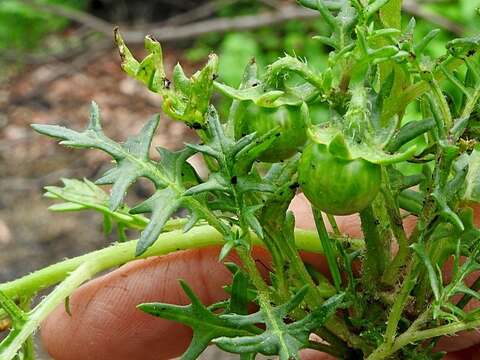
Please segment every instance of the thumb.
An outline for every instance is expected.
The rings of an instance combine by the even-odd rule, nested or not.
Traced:
[[[178,304],[190,304],[176,279],[184,279],[206,305],[226,298],[226,294],[221,287],[231,282],[231,273],[218,261],[219,247],[213,247],[180,252],[165,256],[135,261],[119,268],[115,271],[89,282],[78,289],[71,297],[70,302],[71,316],[67,314],[63,306],[59,306],[42,324],[42,341],[52,357],[58,360],[95,360],[114,359],[118,360],[137,359],[166,359],[178,356],[185,350],[191,339],[191,330],[183,325],[146,314],[136,308],[138,304],[145,302],[162,302]],[[255,256],[263,263],[268,263],[268,257],[264,249],[256,249]]]

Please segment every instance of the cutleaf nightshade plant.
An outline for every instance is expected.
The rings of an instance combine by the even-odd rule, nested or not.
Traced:
[[[234,273],[232,284],[226,288],[230,299],[214,304],[202,304],[186,283],[180,283],[192,304],[185,306],[157,303],[139,304],[139,311],[186,324],[193,329],[193,339],[182,359],[196,359],[210,343],[226,351],[240,354],[241,359],[253,359],[258,354],[298,360],[300,350],[311,347],[342,359],[435,359],[443,357],[433,350],[439,337],[480,328],[480,311],[464,309],[471,298],[480,299],[480,281],[465,283],[466,277],[480,269],[480,230],[475,226],[473,204],[480,202],[479,98],[480,90],[479,36],[449,41],[441,58],[430,58],[424,51],[439,31],[435,30],[422,39],[415,41],[415,19],[402,26],[400,0],[300,0],[300,4],[316,11],[332,32],[315,36],[320,45],[330,49],[328,67],[312,69],[306,61],[287,55],[271,64],[260,74],[254,60],[246,65],[242,84],[236,89],[217,80],[218,57],[211,55],[205,67],[188,78],[178,64],[170,75],[164,70],[161,45],[151,37],[145,37],[146,58],[136,61],[117,29],[115,35],[125,72],[160,95],[163,114],[196,130],[199,141],[176,151],[157,147],[157,156],[151,156],[150,146],[161,116],[155,114],[139,132],[120,144],[102,131],[100,110],[93,102],[88,128],[78,131],[55,125],[32,125],[36,131],[57,139],[67,147],[98,149],[113,157],[113,167],[96,181],[64,179],[64,187],[47,187],[47,197],[60,201],[50,208],[59,212],[93,209],[103,214],[106,233],[116,227],[121,241],[101,250],[56,264],[0,286],[1,320],[10,320],[10,332],[0,344],[0,359],[34,359],[32,337],[39,324],[57,306],[65,301],[68,312],[68,297],[81,284],[103,271],[138,258],[221,244],[220,262],[232,251],[238,252],[242,265],[224,264]],[[294,217],[287,207],[297,191],[303,191],[312,205],[317,232],[296,229]],[[129,208],[124,201],[127,190],[140,177],[150,180],[156,190],[150,198]],[[340,231],[334,217],[354,213],[360,216],[363,238],[353,239]],[[323,276],[301,260],[299,249],[325,255],[331,276]],[[251,255],[252,246],[264,246],[272,256],[269,279],[262,277]],[[210,100],[215,92],[232,99],[229,115],[220,115]],[[201,178],[187,160],[195,154],[201,154],[208,169],[208,177]],[[309,107],[321,104],[329,115],[323,119],[312,119]],[[40,290],[58,285],[32,309],[30,303]],[[452,279],[445,280],[441,270],[448,260],[453,261]],[[408,216],[417,218],[413,231],[407,232],[401,221]],[[141,230],[140,239],[127,241],[125,229]],[[407,107],[417,109],[418,118],[406,117]],[[246,306],[254,302],[259,309],[249,316]],[[179,208],[188,211],[186,218],[174,218]],[[309,339],[311,333],[321,336],[323,343]],[[110,195],[100,187],[111,183]]]

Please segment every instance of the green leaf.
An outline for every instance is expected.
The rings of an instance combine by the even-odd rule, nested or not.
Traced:
[[[257,293],[251,282],[247,273],[234,263],[225,263],[227,267],[233,274],[232,284],[223,288],[231,295],[229,301],[227,312],[230,313],[234,313],[244,315],[248,313],[248,305],[257,297]]]
[[[419,257],[423,263],[427,270],[427,272],[430,282],[430,284],[436,300],[440,299],[440,290],[441,282],[438,277],[437,272],[434,267],[426,251],[425,246],[421,243],[416,243],[411,245],[411,247],[416,253]]]
[[[89,209],[93,209],[101,212],[105,215],[131,228],[143,229],[149,220],[141,216],[133,216],[128,213],[128,209],[123,207],[112,210],[109,204],[109,196],[98,186],[86,179],[82,181],[74,179],[62,179],[64,187],[47,186],[45,196],[49,198],[67,201],[66,203],[52,205],[49,209],[53,211],[75,211]]]
[[[152,215],[149,223],[141,235],[136,248],[136,256],[143,254],[157,239],[167,221],[179,207],[181,204],[181,197],[169,187],[156,191],[154,195],[129,211],[133,214],[151,212]]]
[[[381,7],[379,11],[380,18],[384,26],[389,28],[393,28],[400,29],[401,27],[401,20],[402,0],[389,0],[386,4]]]
[[[230,321],[223,319],[218,315],[213,313],[206,308],[188,285],[184,282],[180,281],[181,286],[192,304],[185,306],[174,305],[162,303],[147,303],[138,305],[139,309],[145,312],[158,317],[179,322],[192,328],[193,332],[192,340],[188,348],[181,358],[183,360],[195,360],[205,349],[213,339],[220,337],[246,336],[257,333],[261,330],[253,326],[235,324]]]
[[[147,227],[145,218],[131,215],[119,223],[119,231],[121,235],[132,219],[141,219],[145,221],[137,228],[146,228],[142,233],[137,249],[137,255],[143,253],[156,239],[164,227],[168,219],[181,205],[191,211],[193,217],[186,227],[192,226],[201,218],[206,216],[208,210],[200,197],[191,196],[186,202],[184,195],[186,188],[198,185],[199,178],[192,166],[186,160],[196,152],[188,148],[175,152],[162,148],[157,148],[161,158],[156,162],[149,158],[150,145],[159,121],[159,117],[155,116],[145,125],[138,135],[128,138],[126,142],[121,145],[110,139],[103,134],[101,127],[99,114],[97,106],[93,104],[90,122],[86,130],[81,133],[58,126],[48,125],[36,125],[32,126],[39,132],[61,139],[63,143],[69,146],[95,148],[105,151],[113,157],[117,166],[110,170],[96,182],[102,184],[113,184],[107,212],[97,204],[85,204],[85,201],[78,203],[82,206],[94,207],[115,218],[121,217],[121,211],[118,211],[128,188],[138,177],[145,177],[153,182],[156,192],[153,197],[131,210],[132,213],[152,212],[152,218]],[[76,208],[71,205],[63,205],[62,210]],[[215,225],[222,226],[218,221],[214,221]],[[49,189],[51,194],[56,189]]]
[[[32,128],[36,131],[42,134],[62,140],[60,144],[70,147],[83,148],[96,148],[106,152],[115,159],[121,159],[124,155],[120,146],[104,135],[101,127],[99,110],[96,103],[92,101],[90,120],[86,130],[80,133],[62,126],[54,125],[32,124]]]
[[[166,186],[168,183],[163,182],[157,175],[151,167],[145,166],[145,163],[149,162],[149,150],[152,139],[159,122],[159,115],[152,117],[143,128],[138,135],[130,138],[122,145],[118,144],[104,135],[101,127],[99,111],[96,104],[92,102],[92,110],[89,124],[86,130],[82,132],[77,132],[60,126],[52,125],[32,125],[33,128],[40,133],[53,137],[61,139],[60,144],[72,147],[87,148],[96,148],[105,151],[115,159],[117,166],[108,171],[103,177],[97,180],[97,184],[113,184],[109,205],[110,210],[114,211],[120,206],[127,190],[132,183],[139,177],[143,176],[148,178],[158,185]]]
[[[135,182],[138,177],[145,176],[150,176],[145,171],[143,167],[138,165],[138,159],[145,161],[149,161],[149,152],[152,139],[159,122],[159,116],[157,115],[150,120],[142,129],[138,135],[133,137],[128,138],[124,145],[122,146],[128,155],[122,158],[117,159],[117,166],[106,172],[96,183],[101,185],[108,184],[113,184],[111,191],[109,206],[113,210],[117,209],[121,204],[129,187]]]
[[[66,205],[70,204],[80,206],[83,208],[94,208],[99,207],[103,209],[108,203],[108,194],[99,187],[87,179],[81,180],[63,178],[61,180],[65,187],[49,186],[44,187],[46,191],[44,196],[53,199],[59,199],[67,201]]]
[[[298,352],[309,345],[309,336],[312,330],[322,327],[324,324],[341,304],[345,294],[336,295],[325,302],[318,308],[314,310],[302,320],[287,324],[284,322],[284,318],[301,303],[309,287],[304,287],[288,302],[280,306],[274,308],[270,311],[263,309],[256,313],[249,315],[226,314],[219,317],[239,325],[252,325],[258,323],[265,323],[266,329],[263,333],[256,335],[237,337],[222,337],[212,340],[216,345],[226,351],[234,353],[260,353],[267,356],[278,355],[281,360],[299,359]]]
[[[265,81],[263,81],[257,78],[257,70],[255,62],[252,62],[248,65],[244,76],[247,76],[238,90],[234,88],[218,82],[214,82],[215,88],[226,96],[241,102],[250,101],[261,107],[278,107],[284,105],[289,105],[298,106],[305,102],[311,101],[319,95],[319,89],[315,86],[309,83],[305,83],[292,86],[283,86],[281,90],[276,86],[272,88],[271,85],[277,81],[274,80],[283,76],[282,71],[290,71],[299,72],[301,77],[304,69],[307,69],[305,64],[296,58],[287,55],[276,62],[269,67]],[[314,74],[309,70],[307,70],[308,75]]]
[[[204,192],[222,191],[224,192],[229,190],[228,185],[222,176],[221,177],[218,173],[214,173],[209,176],[208,180],[204,182],[190,188],[183,194],[187,196],[197,194]]]
[[[466,176],[466,186],[465,191],[463,195],[463,199],[467,201],[471,201],[475,202],[480,203],[480,150],[474,149],[468,158],[468,172]]]

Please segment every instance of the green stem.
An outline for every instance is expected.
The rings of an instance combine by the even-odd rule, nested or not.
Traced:
[[[273,84],[277,82],[283,72],[287,71],[291,71],[297,74],[315,87],[320,90],[323,89],[323,82],[322,77],[309,68],[306,63],[303,62],[298,59],[291,56],[286,56],[276,61],[269,66],[265,77],[268,84],[272,83]]]
[[[2,291],[0,291],[0,303],[1,307],[12,320],[14,323],[22,323],[26,320],[25,314],[19,306],[14,302]]]
[[[341,233],[335,218],[333,215],[329,214],[327,214],[327,218],[332,228],[333,232],[335,235],[340,236],[341,234]]]
[[[83,283],[98,273],[136,259],[134,256],[137,240],[122,243],[53,265],[28,275],[20,279],[0,285],[0,294],[4,294],[6,298],[16,298],[24,296],[30,296],[63,280],[37,307],[27,314],[26,319],[20,330],[5,339],[0,346],[1,359],[9,359],[13,358],[22,345],[37,328],[53,309],[59,305]],[[151,248],[139,258],[144,258],[157,255],[163,255],[175,251],[223,244],[224,240],[222,235],[211,226],[199,226],[186,233],[175,231],[163,233]],[[300,230],[295,232],[299,246],[308,251],[321,252],[315,232]],[[256,266],[247,259],[242,257],[247,267]],[[260,241],[252,234],[253,243],[261,245]],[[254,283],[264,290],[261,284]]]
[[[393,354],[405,346],[412,343],[416,343],[423,340],[434,338],[446,335],[452,335],[461,331],[470,330],[480,327],[480,320],[479,318],[468,321],[463,321],[445,325],[429,329],[417,331],[416,328],[407,330],[406,332],[399,336],[391,346],[384,344],[375,350],[366,360],[379,360],[388,358]]]
[[[251,278],[253,284],[258,291],[258,292],[263,294],[269,298],[269,290],[268,286],[265,282],[258,269],[254,260],[248,250],[242,247],[237,247],[237,252],[242,262]]]
[[[376,220],[372,206],[369,206],[360,212],[361,226],[365,239],[366,249],[362,273],[364,285],[371,289],[375,288],[378,282],[378,280],[381,276],[385,267],[384,247],[382,239],[380,238],[376,223],[378,221]]]
[[[341,292],[341,277],[334,250],[332,246],[330,237],[328,235],[321,212],[312,207],[317,230],[324,253],[333,279],[336,290]],[[325,328],[339,337],[344,341],[354,348],[360,349],[368,354],[369,348],[367,344],[359,337],[352,334],[348,328],[339,317],[335,316],[326,322]]]
[[[328,235],[323,219],[322,215],[320,211],[312,207],[315,222],[318,233],[323,250],[324,248],[324,253],[327,259],[327,262],[333,279],[334,285],[337,291],[341,291],[341,287],[342,283],[340,272],[336,259],[336,252],[332,245],[332,241]]]
[[[281,235],[283,233],[274,231],[275,234],[280,234],[280,238],[273,239],[281,246],[285,256],[288,260],[290,264],[292,272],[298,277],[300,286],[309,285],[310,290],[307,294],[305,300],[308,305],[312,307],[316,307],[322,304],[325,299],[322,295],[320,288],[316,286],[312,278],[308,272],[297,250],[301,249],[298,245],[294,247],[291,241]],[[323,339],[329,343],[334,349],[344,349],[349,345],[355,348],[366,349],[363,339],[351,333],[348,328],[340,318],[335,316],[327,321],[324,328],[319,329],[316,333]]]
[[[409,254],[409,243],[404,229],[401,215],[399,209],[389,185],[388,179],[388,175],[384,169],[384,185],[381,187],[381,191],[384,198],[390,222],[390,225],[398,245],[398,252],[383,274],[382,281],[386,284],[393,286],[399,278],[401,268],[406,264]]]
[[[81,265],[75,270],[59,285],[34,309],[28,313],[26,320],[18,332],[12,337],[7,337],[0,345],[0,350],[1,358],[7,360],[14,358],[18,351],[39,326],[42,321],[67,297],[84,282],[90,279],[104,268],[104,262],[109,260],[104,256],[89,260]]]
[[[32,273],[14,281],[0,284],[0,291],[10,298],[16,298],[20,296],[29,296],[60,282],[81,265],[89,260],[101,257],[103,261],[101,271],[121,265],[133,260],[162,255],[181,250],[192,249],[224,244],[224,237],[210,225],[197,226],[186,233],[179,231],[173,231],[161,234],[156,242],[143,254],[139,257],[134,257],[137,240],[121,243],[74,258],[63,261]],[[318,237],[314,231],[295,229],[295,242],[299,249],[316,253],[322,253],[322,249],[319,243]],[[252,234],[253,244],[262,245],[259,239]]]
[[[407,274],[403,282],[402,288],[400,290],[393,305],[387,322],[387,326],[384,338],[385,338],[385,346],[391,346],[395,338],[398,324],[401,318],[404,309],[407,303],[410,293],[413,289],[416,283],[417,275],[416,276],[417,270],[416,261],[409,263],[407,270]]]

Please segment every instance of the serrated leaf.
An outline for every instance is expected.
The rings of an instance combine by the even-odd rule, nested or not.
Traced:
[[[416,253],[419,257],[427,270],[427,272],[430,282],[430,284],[436,300],[440,299],[440,289],[441,283],[430,259],[427,253],[424,245],[420,243],[416,243],[411,245],[411,247]]]
[[[204,182],[190,188],[183,194],[187,196],[197,194],[204,192],[221,191],[228,191],[228,187],[223,178],[218,174],[214,173],[209,176],[208,180]]]
[[[164,181],[160,175],[155,173],[151,166],[146,165],[149,161],[149,148],[155,131],[159,122],[159,116],[157,115],[151,118],[142,129],[138,135],[131,137],[122,145],[118,144],[104,135],[100,123],[100,118],[98,107],[93,102],[91,113],[90,122],[86,130],[82,132],[78,132],[55,125],[31,125],[35,130],[46,135],[61,139],[61,144],[69,146],[84,148],[96,148],[105,151],[115,159],[117,166],[109,171],[101,178],[97,182],[101,184],[113,184],[109,205],[112,211],[116,210],[121,204],[128,188],[137,178],[143,176],[149,178],[156,183],[156,186],[164,186],[168,185],[168,181]]]
[[[237,179],[237,188],[240,193],[257,192],[271,193],[276,190],[274,186],[258,176],[254,174],[248,174],[250,175],[239,176]]]
[[[50,198],[66,200],[75,204],[88,207],[103,206],[108,203],[108,196],[102,189],[86,179],[82,181],[74,179],[66,179],[62,179],[64,187],[48,186],[45,187],[46,193],[43,195]]]
[[[266,324],[266,329],[263,333],[251,336],[235,337],[222,337],[212,340],[216,345],[226,351],[234,353],[260,353],[266,355],[278,355],[281,360],[299,359],[298,352],[309,345],[309,336],[312,330],[322,326],[342,303],[345,294],[340,294],[333,297],[328,300],[318,308],[301,320],[287,324],[283,320],[285,316],[299,305],[308,290],[304,288],[297,293],[288,303],[272,309],[271,313],[267,314],[262,310],[257,313],[250,315],[221,315],[221,318],[226,319],[234,323],[246,325],[262,322]]]
[[[65,203],[57,204],[50,206],[49,209],[53,211],[76,211],[90,209],[99,211],[111,219],[116,221],[119,225],[122,224],[127,227],[137,229],[143,229],[149,221],[145,217],[138,215],[130,215],[127,208],[123,208],[113,211],[108,207],[109,198],[106,192],[96,185],[87,179],[82,180],[72,179],[62,179],[64,187],[49,186],[45,187],[46,191],[45,196],[52,199],[56,199],[66,201]]]
[[[131,163],[127,161],[121,161],[118,166],[107,171],[101,178],[96,180],[95,183],[99,185],[113,184],[110,194],[109,207],[112,211],[116,210],[121,204],[129,187],[132,185],[141,174],[137,170],[136,164]]]
[[[100,125],[100,117],[98,107],[96,103],[92,101],[91,110],[90,121],[85,131],[79,132],[57,125],[33,124],[31,125],[34,130],[42,134],[61,140],[60,144],[71,147],[84,148],[96,148],[104,151],[116,159],[122,157],[122,152],[119,145],[104,135]]]
[[[240,267],[233,263],[226,263],[226,265],[233,274],[232,283],[228,290],[231,295],[229,300],[228,311],[230,313],[234,313],[243,315],[248,313],[248,304],[254,299],[249,296],[252,289],[252,285],[248,276]]]
[[[136,256],[143,254],[157,239],[166,223],[175,211],[180,207],[182,198],[174,191],[168,187],[167,188],[156,191],[155,194],[144,202],[131,209],[129,213],[136,214],[149,212],[152,213],[150,221],[146,228],[142,232],[136,248]]]
[[[135,182],[138,177],[150,175],[146,173],[144,168],[138,165],[138,159],[145,161],[149,161],[149,150],[154,134],[159,122],[159,116],[157,115],[151,118],[142,129],[139,134],[133,137],[129,137],[122,147],[126,150],[127,155],[117,160],[117,166],[109,171],[101,178],[96,181],[97,184],[113,184],[109,204],[110,210],[116,210],[121,204],[129,187]]]
[[[195,360],[202,353],[212,340],[221,336],[227,337],[251,335],[261,330],[251,326],[235,326],[230,322],[221,318],[217,315],[208,310],[185,282],[180,281],[182,288],[191,301],[191,305],[183,306],[160,303],[148,303],[139,305],[138,308],[145,312],[158,317],[179,322],[192,328],[193,332],[192,340],[187,350],[181,357],[182,360]]]

